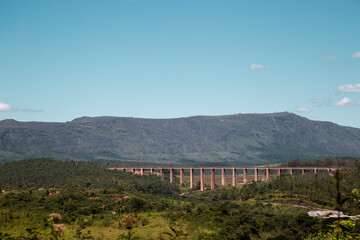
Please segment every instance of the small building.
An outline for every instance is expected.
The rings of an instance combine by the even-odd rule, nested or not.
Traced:
[[[339,218],[337,217],[344,218],[352,218],[356,220],[358,220],[360,217],[360,215],[351,216],[347,215],[346,215],[342,212],[331,210],[326,210],[322,211],[309,211],[308,214],[310,217],[325,218]]]

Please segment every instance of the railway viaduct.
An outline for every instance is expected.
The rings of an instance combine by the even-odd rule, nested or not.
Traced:
[[[194,188],[195,181],[194,172],[196,172],[200,182],[200,190],[205,191],[205,177],[210,175],[210,188],[215,189],[215,179],[220,176],[222,186],[226,185],[227,178],[230,176],[233,187],[239,184],[246,184],[253,181],[269,181],[274,176],[280,177],[284,175],[303,174],[311,172],[316,173],[323,171],[330,172],[335,170],[335,168],[329,167],[272,167],[217,167],[219,166],[214,167],[208,166],[204,167],[200,166],[192,167],[148,167],[110,167],[109,170],[117,170],[130,172],[136,174],[144,175],[145,174],[155,174],[161,176],[161,180],[165,181],[165,171],[169,173],[169,181],[173,183],[177,172],[180,184],[184,184],[185,178],[189,179],[190,188]],[[228,174],[230,170],[231,174]]]

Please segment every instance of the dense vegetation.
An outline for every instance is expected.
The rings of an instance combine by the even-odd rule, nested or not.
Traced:
[[[344,212],[350,214],[359,214],[360,204],[353,189],[360,189],[360,169],[347,170],[338,180],[326,173],[286,176],[275,178],[269,182],[256,182],[244,186],[220,188],[204,192],[190,191],[178,185],[160,181],[158,176],[140,176],[118,171],[111,171],[97,165],[86,162],[56,161],[51,159],[30,159],[0,165],[0,188],[7,189],[6,193],[0,194],[0,239],[54,239],[230,239],[315,239],[335,232],[337,220],[312,218],[308,216],[307,211],[320,208],[325,209],[337,209],[339,192],[342,200],[346,200],[341,207]],[[337,225],[352,226],[342,230],[341,237],[346,233],[348,237],[338,239],[358,239],[360,232],[359,223],[342,221]],[[335,188],[338,182],[340,189]]]
[[[58,161],[46,158],[39,159],[30,159],[18,161],[14,161],[10,163],[0,164],[0,186],[16,190],[23,189],[54,188],[80,187],[83,188],[108,189],[117,187],[121,187],[129,191],[139,191],[144,193],[159,194],[175,194],[179,192],[179,187],[166,182],[159,181],[156,176],[143,176],[133,175],[129,173],[120,171],[111,171],[90,162]]]
[[[360,156],[360,129],[340,126],[329,122],[312,121],[294,114],[285,112],[269,114],[239,114],[224,116],[201,116],[173,119],[150,119],[107,117],[83,117],[64,123],[24,122],[9,120],[0,121],[0,162],[5,161],[44,156],[50,156],[57,159],[94,160],[118,160],[121,165],[125,162],[143,162],[163,164],[181,164],[186,165],[203,164],[208,162],[235,165],[258,165],[284,162],[296,157],[307,159],[330,156]]]
[[[313,160],[307,160],[293,159],[286,163],[282,163],[281,166],[298,167],[349,167],[351,168],[356,167],[360,167],[360,158],[350,157],[327,157],[329,158],[325,158]]]

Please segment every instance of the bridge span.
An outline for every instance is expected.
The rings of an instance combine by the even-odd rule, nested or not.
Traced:
[[[216,176],[220,177],[222,186],[226,186],[227,177],[231,177],[232,186],[236,186],[238,184],[246,184],[255,181],[269,181],[273,176],[280,177],[286,175],[302,174],[303,175],[311,172],[316,174],[320,171],[332,172],[337,169],[333,167],[242,167],[238,166],[234,167],[226,166],[222,167],[218,166],[192,166],[164,167],[160,166],[154,167],[138,167],[109,167],[110,170],[117,170],[130,172],[134,174],[138,174],[142,175],[149,174],[155,174],[161,176],[161,180],[164,181],[167,174],[170,182],[174,183],[174,178],[179,177],[179,183],[182,184],[185,182],[185,178],[189,179],[190,188],[194,188],[195,180],[199,178],[198,182],[200,182],[200,190],[205,191],[205,179],[210,176],[210,189],[215,189]],[[229,176],[229,170],[231,173]]]

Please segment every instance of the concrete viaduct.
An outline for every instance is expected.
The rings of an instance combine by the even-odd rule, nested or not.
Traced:
[[[136,174],[144,175],[145,174],[156,174],[161,176],[161,180],[165,181],[165,171],[169,171],[169,180],[172,184],[174,182],[175,172],[179,173],[179,178],[180,184],[183,184],[185,179],[185,171],[189,177],[190,188],[194,188],[195,180],[194,173],[196,170],[200,179],[200,190],[205,191],[205,177],[210,175],[210,188],[215,189],[215,180],[218,172],[221,171],[221,185],[225,187],[227,177],[231,176],[232,185],[235,186],[238,184],[246,184],[253,181],[269,181],[273,175],[279,177],[283,175],[303,174],[311,172],[316,174],[320,171],[324,171],[328,172],[337,170],[336,168],[326,167],[250,167],[213,167],[209,166],[205,167],[200,166],[188,167],[178,167],[110,167],[109,170],[117,170],[130,172]],[[242,181],[239,182],[238,178],[242,177]],[[225,172],[231,171],[230,175]],[[210,174],[205,174],[210,172]]]

